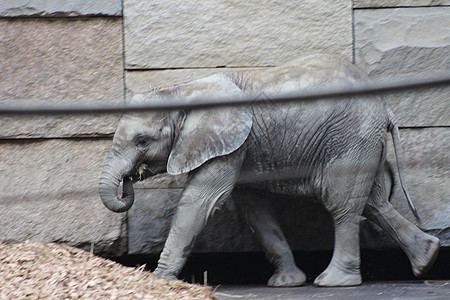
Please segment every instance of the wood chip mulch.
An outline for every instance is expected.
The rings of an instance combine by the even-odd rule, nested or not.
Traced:
[[[0,299],[215,299],[214,295],[210,288],[199,285],[190,284],[180,281],[168,281],[158,278],[150,272],[139,269],[127,267],[106,259],[95,256],[83,250],[61,244],[47,244],[32,242],[26,242],[15,244],[0,242]]]

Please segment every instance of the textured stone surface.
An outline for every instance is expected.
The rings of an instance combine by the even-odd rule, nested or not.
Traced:
[[[129,254],[136,254],[159,253],[163,247],[169,231],[171,221],[177,204],[181,195],[182,189],[161,189],[157,190],[149,189],[145,190],[136,190],[136,202],[128,214],[129,234]],[[201,253],[216,252],[250,251],[259,249],[255,242],[249,229],[235,213],[233,202],[229,201],[223,206],[221,210],[212,217],[206,228],[198,238],[193,252]]]
[[[441,239],[441,246],[450,247],[450,158],[448,150],[450,146],[450,128],[442,128],[409,129],[401,130],[401,137],[404,161],[406,165],[403,172],[409,194],[415,205],[422,222],[422,228],[428,232],[437,236]],[[377,248],[389,246],[394,243],[378,227],[366,221],[363,225],[363,243],[370,248]],[[404,197],[399,185],[397,185],[392,203],[400,213],[412,222],[416,223]],[[388,158],[391,163],[395,164],[392,145],[389,143]]]
[[[166,173],[162,173],[164,174],[159,174],[154,176],[151,180],[146,180],[139,182],[135,183],[134,186],[137,189],[173,189],[184,188],[187,181],[187,175],[185,174],[173,176]]]
[[[450,228],[450,185],[450,155],[449,151],[450,143],[450,128],[429,128],[421,129],[407,129],[401,130],[401,137],[404,160],[406,167],[404,172],[406,184],[409,192],[415,203],[418,211],[422,218],[423,226],[426,229]],[[393,200],[393,204],[398,208],[401,213],[413,221],[414,219],[400,190],[396,190],[396,196]],[[389,147],[389,159],[393,164],[394,160],[392,147]]]
[[[6,17],[39,16],[51,17],[74,16],[90,16],[97,15],[118,16],[122,15],[122,0],[73,0],[69,1],[51,0],[2,0],[0,3],[0,16]]]
[[[165,70],[128,71],[126,73],[126,90],[127,98],[130,99],[133,95],[143,93],[148,93],[158,88],[167,87],[192,81],[196,79],[203,78],[213,74],[224,72],[231,72],[250,69],[254,70],[259,68],[209,68],[205,69],[187,69]]]
[[[355,10],[355,58],[356,64],[368,72],[371,77],[376,78],[403,75],[414,75],[421,72],[447,71],[450,65],[450,7],[410,8],[393,9]],[[412,92],[391,94],[388,98],[401,126],[450,126],[450,108],[448,101],[450,94],[450,87],[440,89],[431,89]]]
[[[122,102],[123,95],[122,21],[113,19],[95,18],[93,19],[57,19],[53,20],[31,19],[22,20],[4,19],[0,20],[0,94],[0,100],[11,100],[20,105],[29,100],[43,100],[49,103],[60,101],[74,101],[86,104],[101,102]],[[117,122],[113,116],[66,116],[53,117],[1,117],[0,122],[0,137],[59,137],[112,134]]]
[[[407,187],[422,220],[424,230],[441,238],[442,246],[450,246],[450,201],[450,158],[448,154],[441,151],[450,145],[448,128],[419,129],[401,130],[404,162],[406,166],[403,171]],[[136,191],[136,203],[128,214],[129,230],[129,250],[131,254],[160,253],[169,230],[170,222],[181,193],[181,189],[142,189]],[[293,250],[328,250],[333,248],[333,232],[331,218],[321,205],[304,199],[280,198],[272,207]],[[224,252],[261,250],[252,232],[246,224],[245,217],[237,216],[234,203],[230,201],[212,217],[203,233],[199,236],[194,252]],[[362,221],[361,240],[362,247],[373,249],[398,247],[379,227],[367,221]],[[414,222],[415,221],[404,198],[397,185],[392,203],[402,215]],[[395,164],[392,146],[388,149],[390,163]]]
[[[128,214],[129,234],[129,254],[145,254],[150,253],[157,254],[162,250],[169,231],[171,221],[177,204],[181,195],[182,189],[144,189],[136,191],[136,202]],[[308,201],[281,197],[280,201],[274,203],[273,208],[288,239],[292,248],[298,250],[326,250],[332,248],[333,238],[331,219],[320,205]],[[224,206],[211,217],[205,229],[198,237],[193,251],[197,253],[208,253],[262,251],[251,228],[246,224],[245,216],[238,215],[234,202],[230,199]],[[295,216],[291,213],[295,211]]]
[[[223,69],[211,68],[209,69],[188,69],[166,70],[157,70],[135,71],[128,71],[125,73],[126,91],[127,99],[130,99],[133,95],[143,93],[148,93],[158,88],[167,87],[191,81],[211,75],[219,72]]]
[[[124,5],[126,68],[173,68],[196,67],[237,66],[263,66],[272,65],[291,60],[295,57],[316,52],[334,53],[352,59],[352,18],[351,1],[327,1],[326,5],[318,5],[316,0],[275,2],[265,0],[256,2],[250,1],[230,2],[225,0],[203,1],[155,1],[149,2],[134,0],[125,0]]]
[[[168,234],[172,217],[176,206],[179,200],[181,189],[160,189],[156,190],[150,189],[135,189],[135,202],[133,206],[128,212],[128,254],[159,253],[162,249]]]
[[[353,8],[375,8],[398,7],[406,7],[427,6],[439,6],[450,5],[450,0],[374,0],[353,0]]]
[[[118,255],[126,251],[125,214],[115,214],[107,210],[103,205],[98,194],[98,183],[103,162],[109,150],[111,140],[69,140],[58,139],[54,140],[40,140],[2,141],[0,145],[0,191],[0,240],[5,240],[13,242],[28,240],[47,242],[64,242],[72,245],[84,247],[89,250],[92,242],[96,252]]]

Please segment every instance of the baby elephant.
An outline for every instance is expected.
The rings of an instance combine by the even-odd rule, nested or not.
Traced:
[[[186,111],[131,113],[121,117],[99,184],[100,196],[106,207],[115,212],[126,212],[134,202],[133,182],[164,172],[174,175],[188,173],[188,181],[183,192],[155,273],[162,278],[175,279],[190,253],[196,238],[212,214],[231,195],[246,208],[247,219],[259,238],[276,270],[267,284],[274,286],[294,286],[304,284],[306,276],[296,266],[290,249],[279,227],[265,204],[268,198],[277,199],[274,195],[311,196],[321,202],[331,215],[334,222],[335,240],[333,257],[328,267],[314,280],[318,286],[347,286],[360,284],[359,222],[361,214],[380,226],[396,241],[409,257],[414,274],[419,275],[429,268],[436,256],[439,248],[439,240],[423,232],[399,214],[388,201],[383,174],[386,152],[387,133],[391,133],[399,162],[400,158],[398,128],[390,111],[379,97],[363,96],[322,100],[283,105],[275,102],[258,103],[258,99],[298,94],[306,89],[327,84],[342,86],[368,79],[363,72],[350,63],[338,57],[323,55],[312,55],[279,67],[250,72],[237,72],[215,75],[157,91],[148,96],[138,95],[132,98],[133,103],[162,102],[181,97],[190,102],[203,98],[221,99],[250,96],[256,99],[253,105]],[[118,197],[118,187],[123,181],[123,195]]]

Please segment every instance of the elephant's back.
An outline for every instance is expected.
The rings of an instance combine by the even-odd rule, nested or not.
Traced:
[[[269,98],[284,95],[300,94],[306,90],[323,86],[339,86],[356,82],[369,80],[368,76],[360,69],[347,60],[337,56],[321,54],[315,54],[296,59],[288,63],[275,67],[262,70],[237,71],[227,74],[227,77],[236,85],[248,95],[257,98]]]
[[[347,155],[351,152],[359,152],[363,155],[384,144],[388,122],[387,114],[380,99],[374,98],[355,98],[349,99],[322,100],[308,103],[283,105],[275,104],[266,104],[253,107],[254,116],[252,130],[246,143],[247,149],[247,157],[244,163],[244,170],[264,178],[265,176],[286,179],[291,176],[306,183],[314,179],[322,167],[334,160]],[[301,194],[310,194],[311,190],[305,189]]]

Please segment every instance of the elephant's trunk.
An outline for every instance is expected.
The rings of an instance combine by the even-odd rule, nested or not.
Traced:
[[[118,189],[120,182],[122,178],[121,172],[117,172],[115,168],[110,165],[106,165],[104,169],[101,176],[99,184],[99,190],[100,196],[105,206],[109,209],[114,212],[124,212],[130,209],[134,202],[134,191],[132,183],[126,175],[123,179],[123,190],[122,197],[118,197]]]

